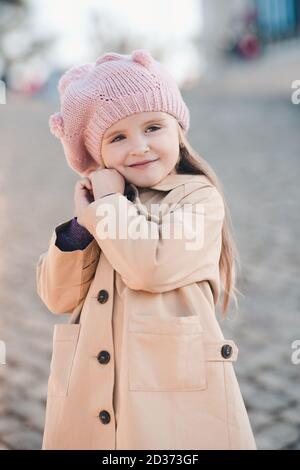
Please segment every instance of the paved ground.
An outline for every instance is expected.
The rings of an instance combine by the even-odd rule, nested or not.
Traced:
[[[275,72],[283,67],[266,68],[258,64],[243,68],[234,69],[216,82],[212,80],[204,84],[202,90],[189,90],[183,93],[191,111],[192,122],[190,137],[192,144],[212,165],[221,179],[229,205],[242,264],[238,316],[233,316],[233,307],[228,319],[220,323],[227,338],[233,338],[238,344],[240,353],[236,369],[259,449],[300,449],[300,366],[291,363],[292,342],[300,337],[300,299],[299,295],[300,253],[296,242],[299,234],[299,190],[300,106],[292,105],[290,99],[290,82],[300,77],[300,67],[292,65],[285,73],[285,78]],[[65,316],[55,317],[43,306],[35,291],[35,266],[38,256],[45,250],[53,228],[73,216],[73,187],[77,178],[66,165],[59,142],[50,135],[47,122],[50,114],[58,109],[55,103],[29,100],[8,96],[7,104],[0,107],[1,157],[0,181],[1,253],[0,275],[1,337],[7,344],[7,365],[0,365],[0,449],[40,449],[44,420],[46,389],[51,351],[52,327],[54,323],[67,320]]]

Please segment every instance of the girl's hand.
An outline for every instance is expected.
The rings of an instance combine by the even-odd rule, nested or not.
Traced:
[[[125,185],[125,180],[123,176],[115,169],[108,169],[104,169],[96,170],[88,174],[92,184],[92,188],[95,200],[100,198],[105,195],[114,192],[119,192],[124,195]]]
[[[90,179],[87,176],[76,182],[74,194],[74,201],[75,209],[74,213],[76,217],[78,217],[80,212],[85,209],[88,205],[94,201],[94,198],[92,186]]]

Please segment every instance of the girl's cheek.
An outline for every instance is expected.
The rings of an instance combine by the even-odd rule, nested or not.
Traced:
[[[126,159],[124,155],[115,155],[110,159],[112,166],[114,166],[116,168],[123,167],[125,164]]]

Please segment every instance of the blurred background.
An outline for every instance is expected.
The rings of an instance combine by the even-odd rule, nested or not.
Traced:
[[[71,66],[93,61],[105,52],[129,53],[135,49],[145,48],[166,66],[176,79],[191,113],[191,126],[188,137],[192,145],[212,166],[221,180],[230,209],[236,242],[241,256],[239,311],[234,315],[234,304],[226,320],[220,320],[224,336],[238,342],[239,358],[235,368],[259,449],[300,449],[300,365],[292,359],[293,343],[300,338],[300,253],[297,242],[299,238],[300,120],[300,0],[153,0],[149,3],[133,0],[122,1],[62,0],[0,0],[0,139],[1,147],[0,170],[0,340],[6,343],[6,364],[0,363],[0,449],[40,449],[44,424],[47,382],[52,349],[53,323],[67,322],[67,316],[53,316],[37,297],[35,279],[37,258],[46,250],[52,232],[57,225],[73,217],[73,190],[78,177],[67,165],[60,142],[49,133],[48,117],[59,108],[57,83],[61,74]]]

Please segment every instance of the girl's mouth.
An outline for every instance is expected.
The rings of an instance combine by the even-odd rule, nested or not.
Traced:
[[[152,163],[156,162],[159,159],[155,160],[154,160],[139,164],[131,165],[130,166],[131,168],[135,168],[139,169],[140,168],[144,168],[148,166]]]

